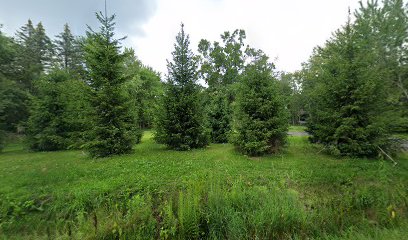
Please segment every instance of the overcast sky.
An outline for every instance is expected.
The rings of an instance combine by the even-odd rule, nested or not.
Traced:
[[[108,6],[108,13],[117,13],[117,27],[118,37],[127,36],[124,45],[135,49],[136,53],[143,63],[148,65],[161,72],[166,73],[166,59],[170,59],[176,34],[180,29],[180,22],[185,23],[185,30],[190,36],[192,49],[196,51],[199,40],[203,38],[211,41],[220,41],[220,34],[227,30],[244,29],[247,34],[247,44],[253,47],[261,49],[269,55],[279,71],[292,71],[300,69],[301,63],[307,60],[315,46],[323,44],[337,28],[346,22],[347,18],[348,6],[353,10],[358,7],[358,0],[107,0]],[[11,36],[30,18],[37,24],[41,20],[49,36],[53,36],[61,32],[64,23],[69,23],[75,35],[84,34],[87,24],[94,28],[98,26],[93,13],[104,9],[104,0],[0,0],[0,23],[4,25],[2,30]]]

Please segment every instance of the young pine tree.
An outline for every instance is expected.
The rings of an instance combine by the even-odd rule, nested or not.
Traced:
[[[90,124],[92,128],[89,133],[89,141],[85,146],[93,157],[102,157],[112,155],[128,153],[132,151],[133,144],[137,141],[138,130],[135,113],[130,109],[131,103],[129,96],[124,89],[124,84],[128,80],[124,73],[124,66],[123,62],[126,56],[120,53],[120,40],[114,38],[114,21],[115,15],[109,17],[100,13],[95,14],[102,25],[99,32],[91,31],[87,32],[87,38],[85,46],[85,61],[88,72],[90,85],[92,89],[90,96],[90,104],[92,108]]]
[[[283,98],[280,94],[277,83],[272,74],[272,66],[267,62],[268,58],[263,54],[246,67],[242,77],[237,96],[236,104],[235,123],[235,128],[233,134],[233,142],[242,152],[251,156],[257,156],[276,152],[284,145],[286,138],[288,126],[288,121],[286,109],[284,107]]]
[[[176,38],[175,49],[173,53],[173,62],[168,62],[168,82],[166,83],[164,95],[162,101],[162,108],[159,112],[156,127],[155,139],[159,142],[165,144],[172,149],[181,150],[186,150],[194,148],[200,148],[208,145],[208,133],[205,127],[205,121],[200,96],[200,87],[197,83],[197,66],[193,54],[189,48],[189,36],[185,34],[184,29],[182,24],[181,31]]]

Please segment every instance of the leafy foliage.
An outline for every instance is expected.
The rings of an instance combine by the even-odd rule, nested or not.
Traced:
[[[402,0],[384,0],[381,5],[378,1],[368,1],[365,5],[361,4],[360,8],[356,13],[356,29],[372,39],[372,44],[378,53],[376,65],[383,77],[383,81],[390,88],[388,92],[387,104],[392,105],[392,120],[389,125],[394,132],[408,132],[408,62],[407,58],[408,52],[408,48],[407,44],[408,38],[408,13],[406,3]]]
[[[168,81],[165,85],[165,91],[162,100],[162,107],[158,112],[155,137],[158,142],[166,144],[169,148],[180,150],[188,150],[194,148],[200,148],[208,145],[208,133],[205,124],[205,120],[200,95],[200,88],[197,83],[197,68],[196,61],[193,54],[189,48],[189,36],[185,34],[183,24],[180,32],[176,38],[175,50],[172,52],[173,57],[173,62],[168,62]]]
[[[2,117],[2,121],[3,125],[1,129],[8,131],[21,131],[21,127],[26,119],[28,119],[29,113],[29,102],[31,98],[29,92],[22,90],[20,86],[14,81],[10,80],[6,78],[0,74],[0,100],[1,104],[0,111]]]
[[[163,93],[163,86],[159,74],[149,67],[143,65],[140,60],[138,60],[133,49],[125,49],[127,56],[125,63],[125,73],[132,78],[126,85],[133,103],[133,108],[137,115],[138,125],[142,128],[151,128],[153,125],[155,114],[158,108],[159,98]]]
[[[208,40],[202,39],[199,44],[198,49],[199,53],[200,65],[199,75],[208,85],[206,92],[208,96],[208,105],[207,109],[209,122],[209,126],[211,130],[211,141],[217,143],[227,143],[232,125],[232,103],[235,99],[235,86],[239,80],[240,76],[244,69],[247,56],[244,41],[246,38],[245,30],[237,30],[231,33],[227,31],[221,35],[222,43],[216,42],[211,44]]]
[[[120,53],[120,39],[114,39],[114,15],[109,17],[98,12],[97,17],[102,26],[99,32],[92,31],[87,32],[87,38],[85,46],[85,61],[88,72],[91,91],[89,100],[92,108],[91,115],[91,122],[92,128],[89,132],[89,140],[85,146],[93,157],[102,157],[111,155],[128,153],[132,151],[133,144],[139,140],[137,136],[140,136],[138,127],[136,124],[136,115],[130,110],[131,104],[128,94],[125,91],[124,86],[128,79],[124,73],[124,67],[123,63],[126,56]]]
[[[224,143],[228,142],[229,137],[231,133],[232,117],[232,113],[233,113],[231,104],[228,98],[228,92],[223,88],[219,87],[218,90],[208,90],[207,93],[209,97],[209,103],[207,108],[208,114],[208,120],[211,127],[211,141],[215,143]]]
[[[281,91],[285,99],[284,101],[287,109],[289,110],[290,116],[290,123],[293,125],[299,125],[304,122],[306,116],[305,107],[305,97],[302,91],[302,77],[300,72],[293,73],[282,73],[280,76],[279,83]]]
[[[16,51],[17,45],[11,40],[13,39],[6,37],[0,30],[0,119],[0,129],[7,131],[16,131],[21,122],[28,118],[28,110],[29,94],[14,80],[16,79],[14,66],[16,58]]]
[[[268,58],[263,54],[256,58],[251,64],[247,66],[243,75],[238,92],[236,104],[235,125],[233,141],[238,148],[245,153],[252,156],[263,155],[263,154],[276,152],[285,144],[286,134],[288,128],[287,115],[283,102],[283,98],[278,90],[277,83],[272,74],[272,65],[267,62]]]

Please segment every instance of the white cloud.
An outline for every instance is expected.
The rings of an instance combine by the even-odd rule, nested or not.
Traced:
[[[142,26],[145,36],[135,36],[129,35],[128,43],[136,49],[136,53],[143,62],[157,70],[166,73],[166,59],[170,59],[176,35],[180,29],[180,22],[185,23],[185,31],[190,34],[191,42],[191,48],[196,51],[199,40],[203,38],[212,41],[220,41],[219,35],[225,31],[232,31],[238,28],[247,31],[247,43],[253,47],[262,49],[273,59],[277,57],[276,65],[278,70],[292,71],[300,68],[300,64],[308,59],[314,47],[322,44],[330,37],[332,32],[346,22],[349,5],[353,11],[358,5],[358,0],[259,0],[225,0],[221,1],[197,0],[159,0],[155,14]]]

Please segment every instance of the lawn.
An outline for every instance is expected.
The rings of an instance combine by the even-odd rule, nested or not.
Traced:
[[[297,132],[301,132],[306,130],[306,127],[304,126],[297,125],[293,125],[289,127],[289,131]]]
[[[91,159],[83,151],[42,152],[38,153],[28,152],[18,143],[8,145],[0,157],[0,238],[21,239],[139,239],[159,238],[164,239],[204,238],[219,239],[288,239],[292,238],[361,239],[401,239],[408,233],[408,154],[400,154],[396,159],[399,164],[395,167],[390,163],[382,160],[338,158],[326,155],[319,147],[309,144],[306,137],[290,137],[285,151],[278,155],[256,158],[241,155],[230,144],[214,144],[205,149],[182,152],[168,150],[163,146],[153,142],[151,132],[146,132],[140,144],[136,146],[133,154],[103,159]]]

